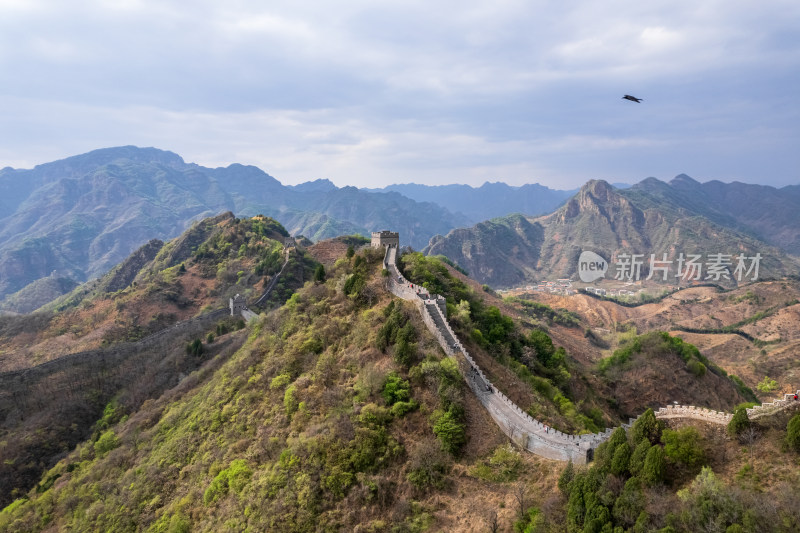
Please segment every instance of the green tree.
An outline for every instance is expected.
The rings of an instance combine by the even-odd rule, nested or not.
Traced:
[[[560,491],[564,496],[569,497],[570,493],[571,487],[572,482],[575,476],[575,471],[574,466],[572,461],[570,460],[567,465],[564,469],[559,477],[558,483],[558,487]]]
[[[458,453],[466,442],[466,429],[464,424],[453,409],[449,410],[435,417],[433,431],[441,443],[442,449],[454,455]]]
[[[630,447],[627,442],[619,444],[614,451],[614,454],[612,458],[610,472],[615,475],[621,475],[628,471],[629,464],[631,456],[631,452]]]
[[[317,283],[321,283],[325,281],[326,275],[325,269],[323,265],[319,264],[316,269],[315,271],[313,280]]]
[[[662,435],[662,441],[664,444],[664,453],[669,460],[679,465],[684,465],[690,469],[693,469],[705,463],[705,454],[700,442],[700,436],[697,430],[693,427],[686,427],[676,431],[665,429]]]
[[[642,439],[632,453],[629,465],[629,471],[634,476],[638,476],[643,468],[647,454],[652,445],[648,439]]]
[[[646,501],[642,489],[640,480],[634,476],[626,482],[623,491],[614,503],[613,511],[613,515],[617,523],[627,528],[633,526],[641,513],[644,509]]]
[[[634,423],[631,429],[631,436],[633,445],[636,446],[645,438],[652,444],[659,442],[662,430],[662,426],[656,418],[652,409],[648,408]]]
[[[750,426],[749,418],[745,407],[737,407],[733,416],[727,427],[728,433],[732,436],[737,436]]]
[[[658,445],[649,447],[644,463],[640,477],[646,486],[653,486],[663,482],[665,473],[665,463],[664,450]]]
[[[796,414],[787,424],[787,431],[786,442],[788,446],[796,452],[800,452],[800,414]]]
[[[355,251],[353,246],[351,245],[349,245],[346,252],[346,256],[349,260],[350,259],[355,255]]]
[[[407,380],[403,380],[397,373],[393,372],[386,376],[386,377],[382,391],[382,395],[387,405],[391,406],[398,402],[404,402],[410,399],[410,386]]]

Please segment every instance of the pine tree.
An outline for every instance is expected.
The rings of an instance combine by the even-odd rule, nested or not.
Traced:
[[[791,448],[797,452],[800,452],[800,414],[797,414],[790,420],[787,426],[787,434],[786,441],[790,448]]]
[[[656,418],[652,409],[648,408],[634,423],[631,429],[632,444],[636,447],[645,437],[652,444],[659,442],[661,435],[661,426]]]
[[[618,445],[615,449],[611,464],[611,474],[620,475],[628,471],[631,454],[630,446],[625,442]]]
[[[652,486],[663,482],[665,473],[665,460],[663,448],[659,446],[651,446],[647,453],[643,468],[642,469],[641,478],[646,486]]]
[[[745,407],[738,407],[735,411],[733,416],[727,427],[728,432],[731,436],[735,436],[739,435],[751,425]]]
[[[636,447],[631,457],[629,464],[629,470],[632,476],[638,476],[642,469],[648,452],[652,445],[648,439],[642,439]]]
[[[325,281],[326,273],[323,265],[319,264],[316,269],[314,275],[314,282],[319,283],[321,283]]]
[[[572,482],[575,476],[574,466],[571,460],[570,460],[565,468],[562,472],[559,478],[558,483],[558,487],[560,491],[564,496],[569,497],[570,493],[571,487]]]

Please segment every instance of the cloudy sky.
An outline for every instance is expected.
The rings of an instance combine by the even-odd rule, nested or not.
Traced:
[[[189,162],[220,167],[234,162],[257,165],[286,184],[327,177],[338,185],[375,186],[408,182],[433,184],[502,181],[513,184],[536,182],[557,188],[573,188],[592,178],[633,183],[651,175],[667,181],[682,171],[700,180],[741,181],[779,186],[800,183],[800,4],[797,0],[543,1],[534,0],[452,1],[339,0],[335,2],[272,1],[0,0],[0,166],[23,168],[103,147],[131,144],[172,150]],[[626,93],[645,99],[640,105],[620,99]]]

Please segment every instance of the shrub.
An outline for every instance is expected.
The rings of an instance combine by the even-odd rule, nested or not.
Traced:
[[[390,417],[389,410],[384,407],[379,406],[373,403],[368,403],[362,407],[361,412],[358,419],[361,424],[368,427],[377,428],[382,427],[390,421]]]
[[[418,409],[419,405],[416,401],[412,400],[407,402],[405,401],[399,401],[393,404],[390,410],[393,417],[399,418],[403,416],[409,412]]]
[[[514,449],[509,443],[498,447],[488,459],[480,461],[475,467],[471,469],[470,473],[475,476],[482,479],[495,482],[507,482],[514,481],[519,475],[522,465],[522,460],[519,452]]]
[[[237,459],[232,461],[229,467],[219,472],[205,492],[203,499],[205,504],[208,505],[223,497],[231,490],[235,493],[240,493],[248,483],[252,475],[252,471],[244,459]]]
[[[99,457],[116,448],[120,445],[120,441],[113,430],[108,430],[102,434],[94,444],[95,455]]]
[[[326,273],[323,265],[319,264],[315,270],[314,275],[314,282],[319,283],[323,282],[325,281]]]
[[[296,389],[294,385],[291,385],[286,388],[284,395],[284,405],[287,415],[292,415],[297,409],[299,405],[298,400],[296,396]]]
[[[705,365],[699,361],[695,360],[690,360],[687,364],[688,369],[694,376],[698,377],[702,377],[706,373],[707,369]]]
[[[187,344],[186,351],[188,355],[199,356],[204,352],[204,348],[202,342],[199,338],[194,339],[194,340]]]
[[[454,455],[458,453],[466,442],[466,426],[452,408],[445,412],[435,412],[434,416],[433,431],[439,440],[441,444],[442,449]]]
[[[758,390],[763,393],[768,393],[773,391],[778,388],[778,384],[775,380],[771,379],[766,375],[763,380],[756,386]]]
[[[407,479],[416,489],[424,491],[431,487],[442,488],[444,484],[446,474],[449,470],[449,462],[447,456],[432,438],[428,437],[420,442],[412,448],[409,454],[409,471],[407,475]]]
[[[271,381],[270,388],[271,389],[283,388],[291,382],[291,375],[287,372],[275,376]]]
[[[399,376],[394,372],[392,372],[386,376],[386,380],[383,384],[383,390],[381,391],[381,395],[386,402],[386,405],[393,405],[398,402],[406,402],[411,396],[411,391],[408,382]]]

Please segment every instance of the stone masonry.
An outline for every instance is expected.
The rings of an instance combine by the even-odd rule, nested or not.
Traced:
[[[375,248],[388,247],[392,247],[396,248],[399,247],[399,233],[383,230],[384,231],[372,232],[371,237],[371,247]]]
[[[456,358],[465,381],[500,429],[518,446],[542,457],[565,461],[571,460],[577,464],[585,464],[590,461],[597,446],[609,438],[615,428],[610,428],[596,434],[570,435],[553,429],[532,417],[494,387],[458,339],[446,319],[446,308],[444,298],[439,295],[432,296],[424,289],[411,283],[400,274],[396,266],[397,246],[387,245],[383,267],[389,270],[388,289],[396,296],[413,302],[422,315],[423,321],[447,354]],[[687,418],[718,424],[728,424],[733,414],[697,407],[675,405],[654,410],[658,419]],[[748,409],[748,414],[754,418],[777,411],[798,403],[793,394],[786,394],[782,400]],[[373,232],[373,244],[380,242],[379,235],[392,232]],[[634,423],[635,419],[630,419],[623,427],[627,429]]]

